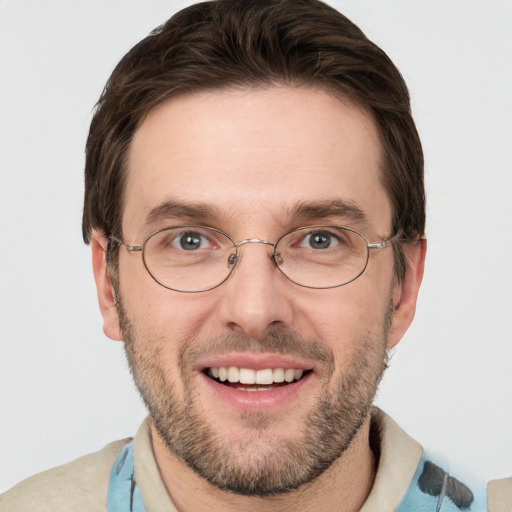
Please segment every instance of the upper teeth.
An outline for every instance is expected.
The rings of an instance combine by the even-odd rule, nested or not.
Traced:
[[[232,383],[270,385],[268,384],[286,382],[290,383],[301,378],[303,374],[303,370],[299,369],[285,369],[281,368],[254,370],[246,368],[230,367],[221,367],[215,368],[213,367],[209,369],[208,374],[224,382],[226,380]]]

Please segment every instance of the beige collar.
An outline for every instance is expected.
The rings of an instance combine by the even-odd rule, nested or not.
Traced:
[[[399,427],[390,417],[378,408],[374,408],[372,419],[372,436],[378,444],[377,448],[380,453],[377,473],[372,490],[360,512],[381,512],[385,510],[395,510],[405,494],[414,476],[423,453],[422,447]]]

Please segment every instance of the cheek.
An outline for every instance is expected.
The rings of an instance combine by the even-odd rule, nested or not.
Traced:
[[[357,286],[355,282],[347,285],[344,289],[340,288],[338,292],[327,290],[320,292],[325,295],[309,302],[307,305],[303,304],[303,310],[320,331],[331,335],[337,332],[341,333],[355,329],[364,331],[365,325],[369,327],[381,317],[384,301],[376,293],[362,293],[362,286]],[[351,284],[355,285],[350,289]]]
[[[303,329],[312,330],[313,335],[328,345],[334,353],[337,359],[347,359],[365,339],[380,340],[383,325],[389,303],[390,291],[390,285],[388,281],[377,284],[374,279],[363,280],[363,276],[356,281],[338,289],[325,290],[315,297],[309,297],[307,301],[301,301],[302,319],[307,319],[309,326],[303,325]]]
[[[211,313],[213,306],[209,303],[207,295],[185,294],[166,289],[154,281],[145,269],[142,262],[120,261],[120,289],[123,306],[126,316],[134,330],[134,334],[138,343],[155,343],[167,345],[166,350],[194,340],[205,330],[208,325],[206,319]]]

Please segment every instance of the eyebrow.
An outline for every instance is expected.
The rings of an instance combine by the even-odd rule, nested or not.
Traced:
[[[331,217],[338,217],[348,222],[353,222],[363,226],[369,226],[369,221],[363,210],[354,201],[339,198],[321,201],[299,201],[293,206],[285,209],[284,218],[288,224],[292,224],[313,221],[319,221]],[[187,203],[173,199],[164,201],[152,209],[146,217],[144,224],[151,225],[156,222],[171,219],[181,219],[185,222],[195,222],[216,220],[227,217],[221,213],[218,207],[208,203]]]
[[[158,221],[174,218],[185,218],[188,220],[210,220],[219,218],[219,212],[216,206],[205,203],[186,203],[175,200],[166,200],[155,207],[150,211],[146,217],[145,222],[146,225],[150,225]]]
[[[308,221],[318,219],[324,219],[330,217],[341,217],[345,220],[357,223],[364,226],[369,225],[369,220],[363,210],[353,201],[338,198],[336,199],[322,201],[300,202],[290,209],[288,213],[289,218],[295,219],[296,218],[302,221]]]

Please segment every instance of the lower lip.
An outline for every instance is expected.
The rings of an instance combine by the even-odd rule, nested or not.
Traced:
[[[298,381],[285,385],[262,391],[243,391],[220,383],[210,378],[203,373],[199,374],[201,383],[205,386],[209,394],[213,394],[214,398],[221,401],[224,406],[243,411],[258,411],[281,407],[298,400],[305,387],[311,383],[313,373],[309,372]]]

